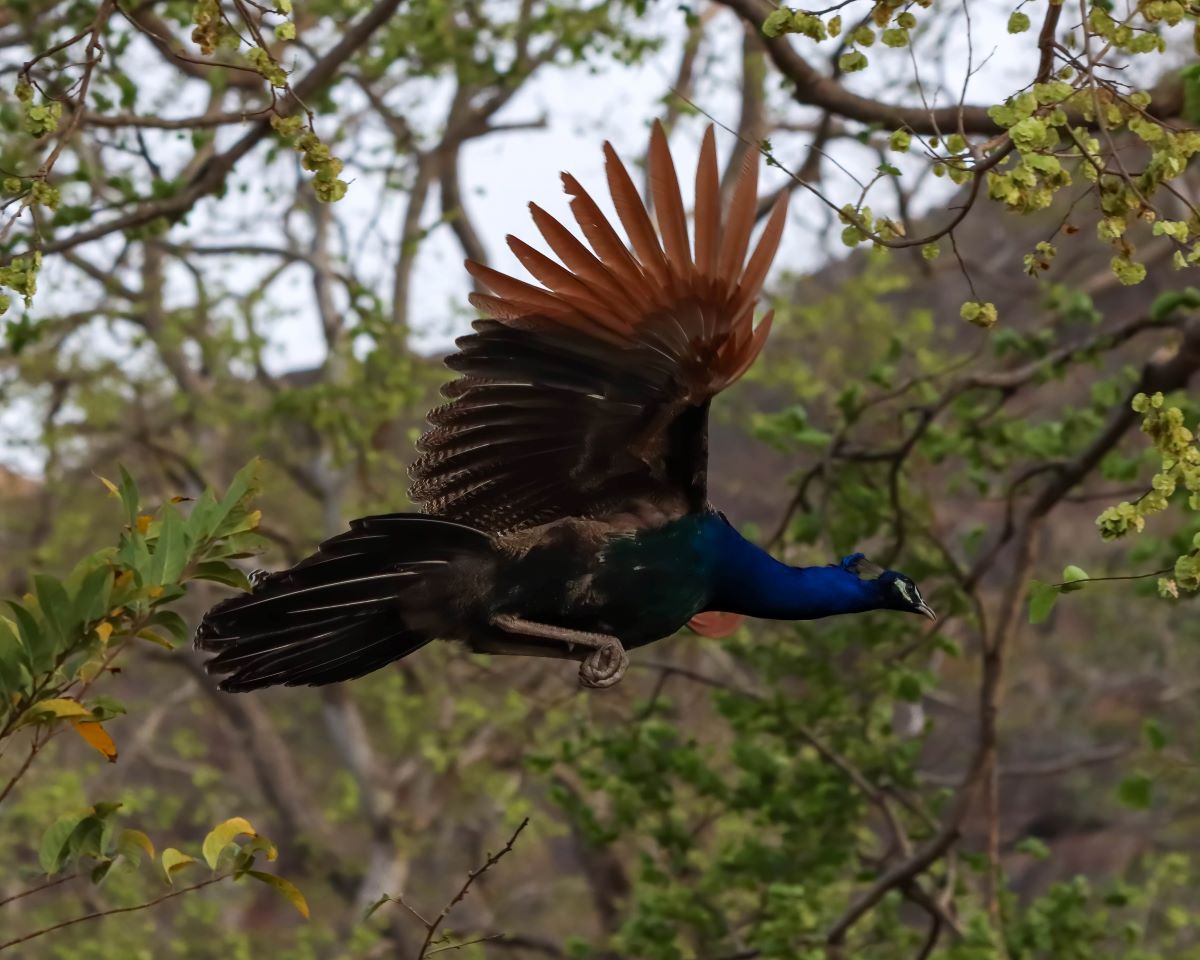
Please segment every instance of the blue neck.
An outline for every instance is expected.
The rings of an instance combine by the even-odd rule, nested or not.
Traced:
[[[732,526],[713,516],[705,522],[703,534],[706,548],[714,562],[711,571],[712,591],[708,608],[764,619],[791,620],[815,619],[838,614],[863,612],[887,606],[880,581],[862,579],[839,566],[788,567],[741,536]]]

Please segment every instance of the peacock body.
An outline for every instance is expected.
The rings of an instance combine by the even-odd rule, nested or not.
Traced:
[[[572,212],[588,246],[541,208],[531,205],[534,221],[557,261],[510,235],[508,244],[541,287],[468,261],[467,270],[492,293],[471,295],[483,315],[446,364],[460,375],[443,389],[448,402],[432,411],[412,472],[411,497],[425,512],[363,518],[291,569],[256,578],[252,591],[214,606],[197,629],[196,642],[225,690],[247,690],[274,684],[323,684],[362,676],[439,639],[459,640],[479,652],[582,659],[581,681],[592,687],[619,681],[628,663],[626,651],[672,634],[689,622],[711,634],[698,618],[714,611],[792,621],[885,608],[934,615],[909,577],[873,567],[858,553],[830,566],[790,568],[741,536],[709,502],[707,491],[707,417],[712,398],[746,371],[766,341],[772,313],[754,323],[755,304],[784,227],[785,197],[774,203],[755,249],[747,256],[757,210],[757,163],[745,165],[723,217],[713,130],[704,136],[696,178],[694,238],[689,236],[682,195],[663,131],[655,126],[647,156],[656,227],[616,152],[605,144],[607,180],[628,246],[576,179],[563,174]]]

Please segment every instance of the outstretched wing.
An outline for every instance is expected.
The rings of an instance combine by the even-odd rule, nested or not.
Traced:
[[[726,216],[722,218],[715,144],[711,127],[704,136],[696,178],[694,247],[690,242],[682,197],[664,133],[656,123],[647,159],[657,231],[628,173],[610,144],[605,144],[607,181],[631,250],[573,176],[562,175],[571,210],[591,249],[546,212],[531,203],[534,222],[561,264],[510,235],[507,243],[541,288],[468,260],[467,270],[493,293],[472,295],[471,302],[485,315],[445,362],[462,376],[443,388],[449,403],[432,411],[411,474],[410,496],[428,512],[497,533],[570,516],[591,517],[648,507],[672,516],[704,508],[706,497],[708,404],[711,398],[742,375],[759,353],[770,327],[770,312],[755,327],[754,306],[781,235],[787,210],[784,196],[774,205],[755,251],[746,259],[757,206],[757,156],[741,172]]]

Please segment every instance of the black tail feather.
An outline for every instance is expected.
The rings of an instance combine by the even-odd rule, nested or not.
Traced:
[[[255,578],[252,591],[220,602],[206,614],[195,634],[195,648],[214,655],[204,664],[209,673],[220,676],[221,690],[245,691],[273,685],[318,685],[358,678],[416,651],[434,638],[430,609],[438,603],[438,585],[450,581],[462,560],[490,557],[492,546],[488,536],[472,528],[418,514],[395,514],[354,520],[349,531],[321,544],[317,552],[288,570]]]

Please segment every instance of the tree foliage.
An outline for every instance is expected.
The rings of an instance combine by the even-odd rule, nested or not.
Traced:
[[[126,648],[139,641],[170,648],[187,638],[186,624],[172,606],[185,594],[189,581],[205,580],[245,587],[245,575],[231,562],[256,550],[258,513],[247,506],[257,489],[252,465],[237,475],[223,498],[205,490],[183,517],[173,503],[164,504],[154,515],[141,512],[140,492],[123,468],[119,485],[102,478],[111,495],[121,501],[126,523],[117,546],[86,557],[63,580],[44,573],[34,576],[34,593],[7,602],[13,618],[0,617],[0,751],[24,756],[0,790],[0,805],[15,802],[29,768],[52,739],[70,728],[109,762],[118,761],[118,746],[103,724],[127,712],[122,701],[101,692]],[[154,865],[166,887],[175,887],[176,879],[197,859],[170,846],[157,855],[153,841],[142,830],[122,825],[122,802],[100,801],[62,815],[48,825],[37,847],[37,863],[46,880],[0,900],[1,907],[82,875],[100,888],[114,871],[131,872],[146,863]],[[146,908],[226,879],[254,878],[281,891],[306,918],[309,910],[299,889],[282,877],[253,869],[257,858],[276,859],[277,849],[240,816],[217,825],[205,838],[201,852],[213,876],[135,904],[96,909],[0,941],[1,953],[73,925]],[[15,876],[35,873],[18,867]]]

